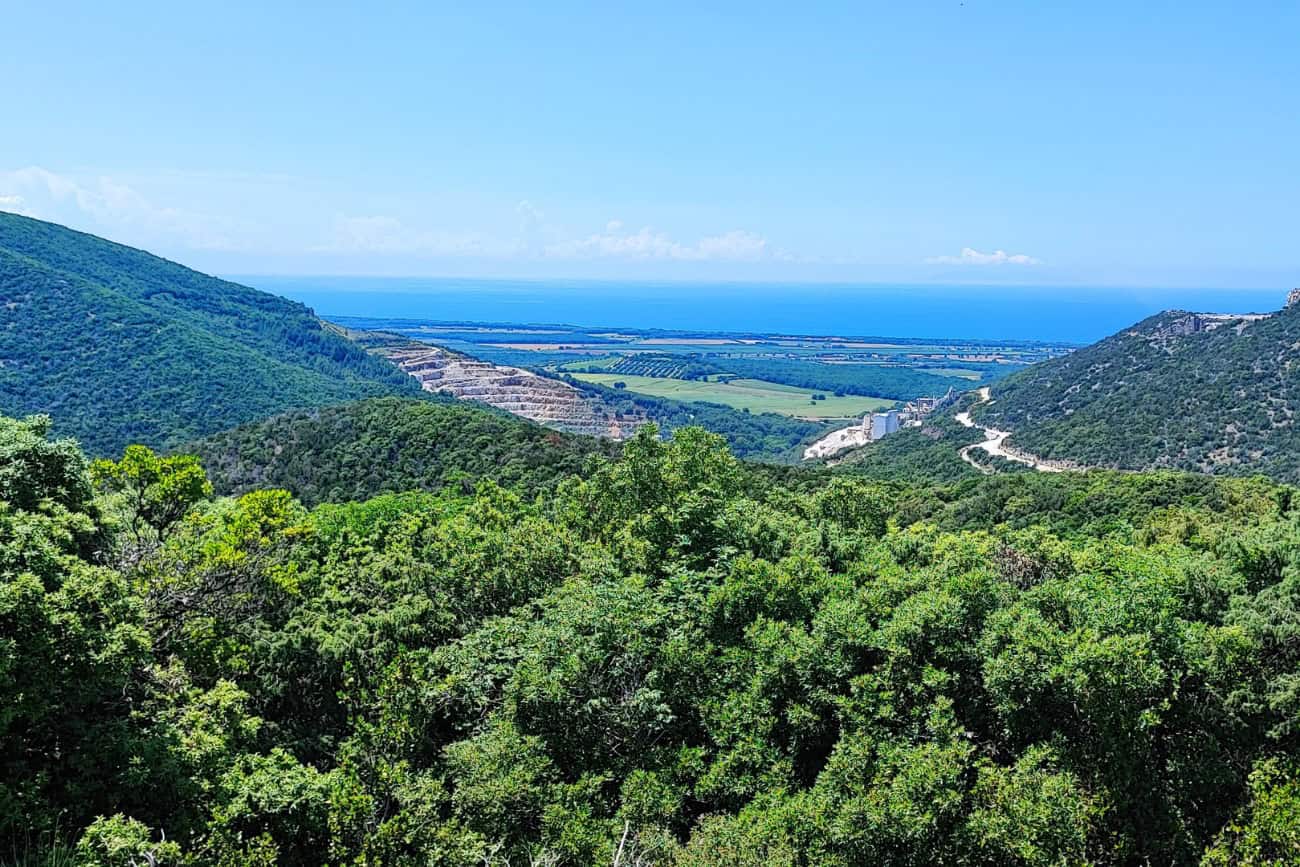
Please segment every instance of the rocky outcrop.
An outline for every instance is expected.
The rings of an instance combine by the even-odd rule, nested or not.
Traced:
[[[1213,331],[1224,325],[1231,324],[1239,334],[1252,323],[1269,318],[1269,314],[1247,313],[1243,314],[1221,313],[1181,313],[1170,311],[1165,313],[1146,337],[1151,344],[1169,350],[1176,339]],[[1133,330],[1132,334],[1140,334]]]
[[[860,422],[851,426],[835,430],[823,437],[804,449],[803,460],[812,460],[830,457],[842,451],[862,446],[871,442],[870,427],[869,423]]]
[[[520,368],[499,366],[431,346],[394,349],[387,354],[399,367],[418,380],[426,391],[450,394],[461,399],[476,400],[558,430],[623,440],[648,420],[640,413],[621,413],[570,385]]]

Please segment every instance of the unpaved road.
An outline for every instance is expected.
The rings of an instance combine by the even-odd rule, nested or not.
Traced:
[[[1006,450],[1003,444],[1010,432],[981,426],[976,424],[971,417],[971,412],[967,410],[953,416],[962,426],[981,429],[986,437],[984,441],[963,447],[958,451],[962,459],[983,473],[990,474],[994,472],[992,468],[980,464],[969,454],[972,449],[981,449],[991,455],[1030,466],[1036,470],[1047,472],[1061,472],[1063,468],[1047,464],[1032,456]],[[986,386],[979,389],[980,404],[990,401],[990,388]]]

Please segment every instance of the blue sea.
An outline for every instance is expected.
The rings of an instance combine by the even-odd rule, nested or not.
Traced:
[[[365,316],[438,320],[779,333],[828,336],[870,336],[1031,340],[1090,343],[1163,309],[1186,309],[1207,312],[1268,312],[1282,307],[1286,289],[1135,289],[1075,287],[704,283],[670,282],[445,279],[437,278],[237,276],[231,279],[305,303],[322,316]]]

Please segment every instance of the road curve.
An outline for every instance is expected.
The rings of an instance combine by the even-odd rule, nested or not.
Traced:
[[[979,428],[985,435],[984,441],[966,446],[959,450],[960,457],[984,474],[992,474],[993,469],[977,462],[970,454],[972,449],[981,449],[991,455],[1029,466],[1036,470],[1044,472],[1061,472],[1064,468],[1048,464],[1033,456],[1016,451],[1008,451],[1003,444],[1010,435],[1010,431],[1003,431],[975,424],[969,409],[953,416],[957,422],[968,428]],[[990,388],[986,386],[978,390],[979,400],[976,405],[990,401]]]

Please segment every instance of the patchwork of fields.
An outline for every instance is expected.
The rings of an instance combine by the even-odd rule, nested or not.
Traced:
[[[824,400],[814,400],[812,390],[757,379],[734,379],[727,382],[685,380],[681,379],[619,374],[575,373],[573,378],[610,387],[622,382],[628,391],[682,401],[701,401],[721,404],[753,413],[769,412],[795,417],[825,419],[851,418],[893,405],[894,401],[882,398],[852,395],[841,396],[827,395]]]
[[[772,413],[799,419],[844,419],[921,397],[942,397],[951,390],[960,393],[980,387],[1033,363],[1068,352],[1070,346],[1032,341],[944,340],[841,335],[820,336],[595,328],[561,325],[442,322],[344,317],[340,321],[349,327],[395,334],[433,344],[497,365],[522,368],[607,387],[620,382],[627,394],[662,400],[714,403],[755,414]]]

